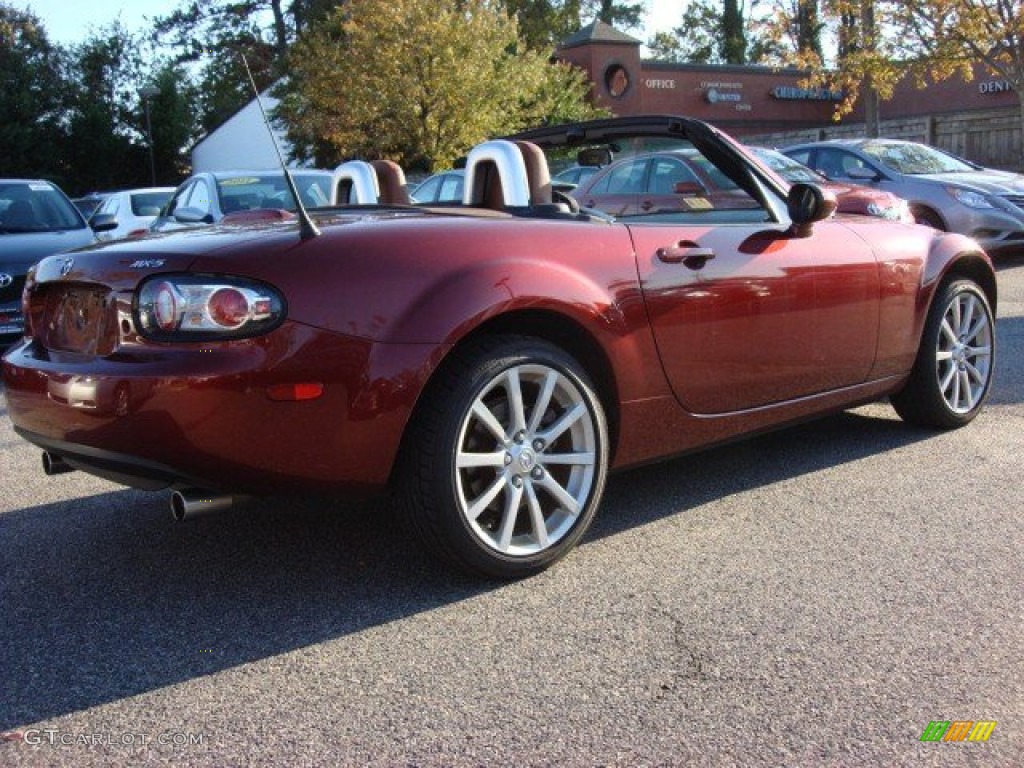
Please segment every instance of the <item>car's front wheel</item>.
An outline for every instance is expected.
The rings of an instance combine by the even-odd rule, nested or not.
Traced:
[[[903,420],[924,426],[943,428],[955,428],[970,422],[980,411],[990,387],[994,366],[995,337],[993,316],[987,297],[975,282],[964,279],[957,279],[946,283],[940,288],[932,304],[914,367],[906,386],[890,399]]]
[[[408,519],[434,552],[464,569],[498,578],[519,578],[542,571],[571,549],[588,528],[603,492],[607,462],[607,430],[602,406],[581,365],[560,349],[537,339],[508,336],[481,340],[455,353],[428,391],[404,447],[401,497]]]

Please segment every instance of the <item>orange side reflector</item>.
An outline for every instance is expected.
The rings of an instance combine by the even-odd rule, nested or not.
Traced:
[[[324,388],[322,383],[316,382],[303,382],[299,383],[275,385],[267,388],[267,393],[269,398],[274,401],[299,401],[317,399],[322,393]]]

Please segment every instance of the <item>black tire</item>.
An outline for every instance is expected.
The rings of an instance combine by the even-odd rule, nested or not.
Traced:
[[[954,279],[939,288],[931,306],[915,363],[909,379],[903,389],[891,397],[892,405],[905,421],[922,426],[946,429],[961,427],[974,419],[980,411],[990,388],[994,366],[995,344],[995,323],[987,297],[977,284],[968,279]]]
[[[924,208],[917,208],[912,211],[916,223],[926,226],[939,231],[946,231],[946,228],[940,216],[935,212],[930,209]]]
[[[520,578],[539,573],[566,554],[582,537],[592,520],[603,493],[607,466],[607,428],[602,406],[580,364],[560,349],[540,340],[515,335],[485,338],[453,353],[430,385],[403,444],[397,497],[407,520],[432,552],[465,571],[500,579]],[[522,404],[521,415],[515,415],[517,401]],[[536,414],[543,399],[543,414]]]

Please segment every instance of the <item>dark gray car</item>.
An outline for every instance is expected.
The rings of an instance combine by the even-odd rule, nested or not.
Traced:
[[[784,147],[782,153],[832,178],[886,190],[907,200],[917,221],[935,228],[964,234],[974,238],[990,255],[1013,249],[1024,249],[1024,175],[979,167],[924,144],[890,139],[826,140],[825,141]]]
[[[22,336],[24,324],[21,302],[22,291],[29,268],[44,257],[90,244],[95,241],[95,236],[80,212],[57,186],[45,180],[0,179],[0,348]]]

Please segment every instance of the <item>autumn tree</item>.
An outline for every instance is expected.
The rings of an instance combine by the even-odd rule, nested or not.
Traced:
[[[904,59],[913,57],[921,61],[919,68],[936,80],[959,73],[969,80],[973,75],[972,63],[978,62],[984,65],[992,74],[1005,80],[1016,93],[1021,103],[1021,125],[1024,130],[1024,0],[905,0],[893,4],[893,23],[897,30],[898,49]]]
[[[411,168],[430,169],[449,166],[457,157],[488,136],[509,132],[545,120],[575,120],[596,114],[584,101],[589,86],[583,74],[563,64],[550,64],[546,53],[527,50],[518,36],[516,22],[501,3],[490,0],[350,0],[295,45],[290,60],[290,78],[277,113],[286,126],[297,159],[315,159],[318,165],[331,165],[342,159],[387,157]]]

